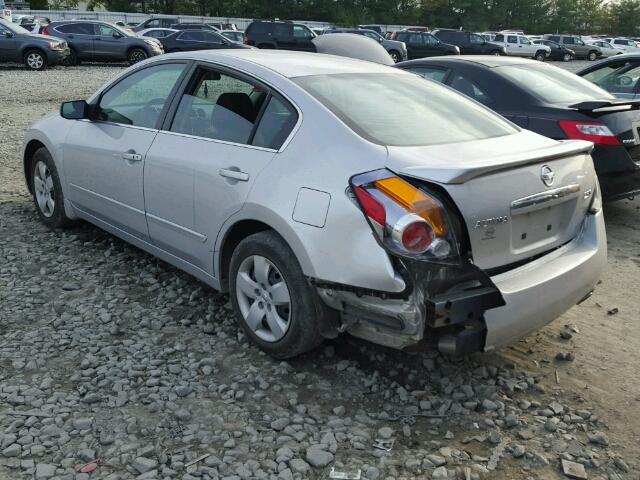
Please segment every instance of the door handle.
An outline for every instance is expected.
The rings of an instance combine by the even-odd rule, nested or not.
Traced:
[[[233,169],[220,169],[219,174],[224,177],[236,180],[245,182],[249,180],[250,176],[248,173],[239,170]]]
[[[122,158],[125,160],[133,162],[138,162],[142,161],[142,155],[136,153],[126,152],[122,154]]]

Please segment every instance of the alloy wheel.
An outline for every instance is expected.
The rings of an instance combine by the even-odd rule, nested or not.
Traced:
[[[402,60],[401,59],[400,55],[396,52],[395,51],[391,53],[391,57],[394,62],[394,63],[398,63]]]
[[[130,58],[130,60],[132,64],[138,63],[142,61],[147,59],[147,55],[141,50],[135,50],[131,53]]]
[[[34,169],[33,182],[37,204],[43,216],[50,219],[53,216],[55,208],[55,192],[53,180],[51,173],[45,162],[41,161],[38,161]]]
[[[40,54],[36,52],[32,52],[27,55],[27,63],[30,69],[37,70],[41,69],[42,68],[44,64],[44,60],[41,54]]]
[[[251,255],[243,260],[238,271],[236,279],[236,296],[242,316],[246,324],[254,333],[257,337],[266,342],[277,342],[285,336],[291,324],[291,302],[289,289],[284,278],[276,266],[266,257],[258,255]]]

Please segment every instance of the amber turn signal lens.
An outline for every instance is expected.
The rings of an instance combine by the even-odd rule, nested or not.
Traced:
[[[375,181],[376,188],[409,211],[414,213],[422,218],[430,224],[437,236],[445,236],[448,230],[445,214],[438,202],[426,194],[400,178],[395,177]]]

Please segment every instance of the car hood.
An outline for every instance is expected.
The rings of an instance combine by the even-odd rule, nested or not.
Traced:
[[[459,184],[489,173],[571,155],[591,150],[591,143],[582,141],[568,141],[560,142],[547,138],[526,130],[522,130],[516,134],[475,141],[452,144],[412,147],[389,147],[388,168],[400,174],[444,184]]]

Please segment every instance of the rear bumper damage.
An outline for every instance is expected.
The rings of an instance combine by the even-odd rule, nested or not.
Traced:
[[[319,295],[328,306],[338,311],[342,320],[341,330],[375,343],[399,349],[437,348],[445,353],[458,355],[490,350],[512,342],[552,321],[588,295],[594,288],[606,265],[606,237],[602,212],[586,216],[581,232],[569,243],[526,264],[490,278],[480,269],[472,265],[437,265],[416,262],[404,264],[409,286],[405,295],[367,292],[335,284],[316,283]]]

